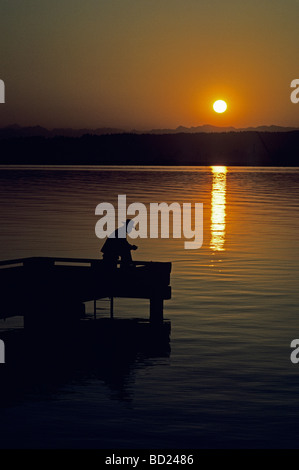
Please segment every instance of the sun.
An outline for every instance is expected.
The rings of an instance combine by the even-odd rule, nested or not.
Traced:
[[[227,103],[223,100],[218,100],[214,102],[213,107],[214,111],[218,113],[224,113],[227,109]]]

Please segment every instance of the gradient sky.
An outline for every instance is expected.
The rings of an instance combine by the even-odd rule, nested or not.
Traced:
[[[0,77],[6,84],[6,104],[0,104],[0,126],[16,123],[23,125],[41,125],[47,127],[86,127],[93,128],[107,126],[144,129],[209,124],[241,127],[272,124],[299,126],[299,104],[290,103],[291,81],[299,76],[299,26],[299,0],[256,0],[250,1],[226,0],[0,0]],[[228,104],[228,111],[223,115],[218,115],[212,111],[213,100],[224,98]]]

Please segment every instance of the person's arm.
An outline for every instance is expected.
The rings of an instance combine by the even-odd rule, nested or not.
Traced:
[[[128,249],[133,250],[134,250],[134,251],[138,249],[139,248],[135,245],[130,244],[126,239],[126,244]]]
[[[134,245],[130,245],[131,248],[130,249],[135,251],[136,250],[138,249],[138,246]]]

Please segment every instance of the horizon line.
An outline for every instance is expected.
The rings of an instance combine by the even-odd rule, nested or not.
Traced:
[[[263,128],[272,129],[283,129],[299,130],[299,126],[270,124],[250,125],[245,127],[225,126],[218,126],[210,124],[201,124],[197,126],[189,126],[180,125],[176,127],[157,127],[145,129],[131,128],[130,129],[126,128],[110,126],[92,127],[69,127],[65,126],[47,127],[39,124],[31,125],[22,125],[15,123],[3,126],[1,125],[0,130],[32,129],[37,128],[52,132],[57,130],[80,131],[109,131],[112,133],[144,133],[142,134],[158,132],[178,132],[186,130],[189,131],[200,129],[211,129],[232,131],[242,131],[251,129],[252,130]]]

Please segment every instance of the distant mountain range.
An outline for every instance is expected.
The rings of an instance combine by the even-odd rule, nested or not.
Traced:
[[[194,127],[187,128],[189,127],[180,126],[175,129],[154,129],[148,132],[150,134],[166,134],[189,133],[212,133],[235,132],[253,131],[258,132],[288,132],[296,130],[299,130],[299,128],[291,127],[285,127],[272,125],[270,126],[263,126],[243,128],[227,127],[220,127],[209,125],[204,125],[200,126]],[[133,132],[139,133],[141,132],[134,131]]]
[[[194,127],[188,127],[180,126],[175,129],[164,129],[138,130],[134,129],[130,131],[116,128],[102,128],[92,129],[84,128],[80,129],[62,128],[48,129],[40,126],[22,127],[15,124],[0,129],[0,139],[14,138],[19,137],[44,137],[49,138],[58,136],[73,137],[80,137],[84,135],[96,135],[127,134],[147,134],[156,135],[175,134],[218,133],[241,132],[249,131],[256,132],[287,132],[299,130],[299,128],[293,127],[285,127],[272,125],[270,126],[263,126],[243,128],[227,127],[220,127],[209,125],[205,125]]]

